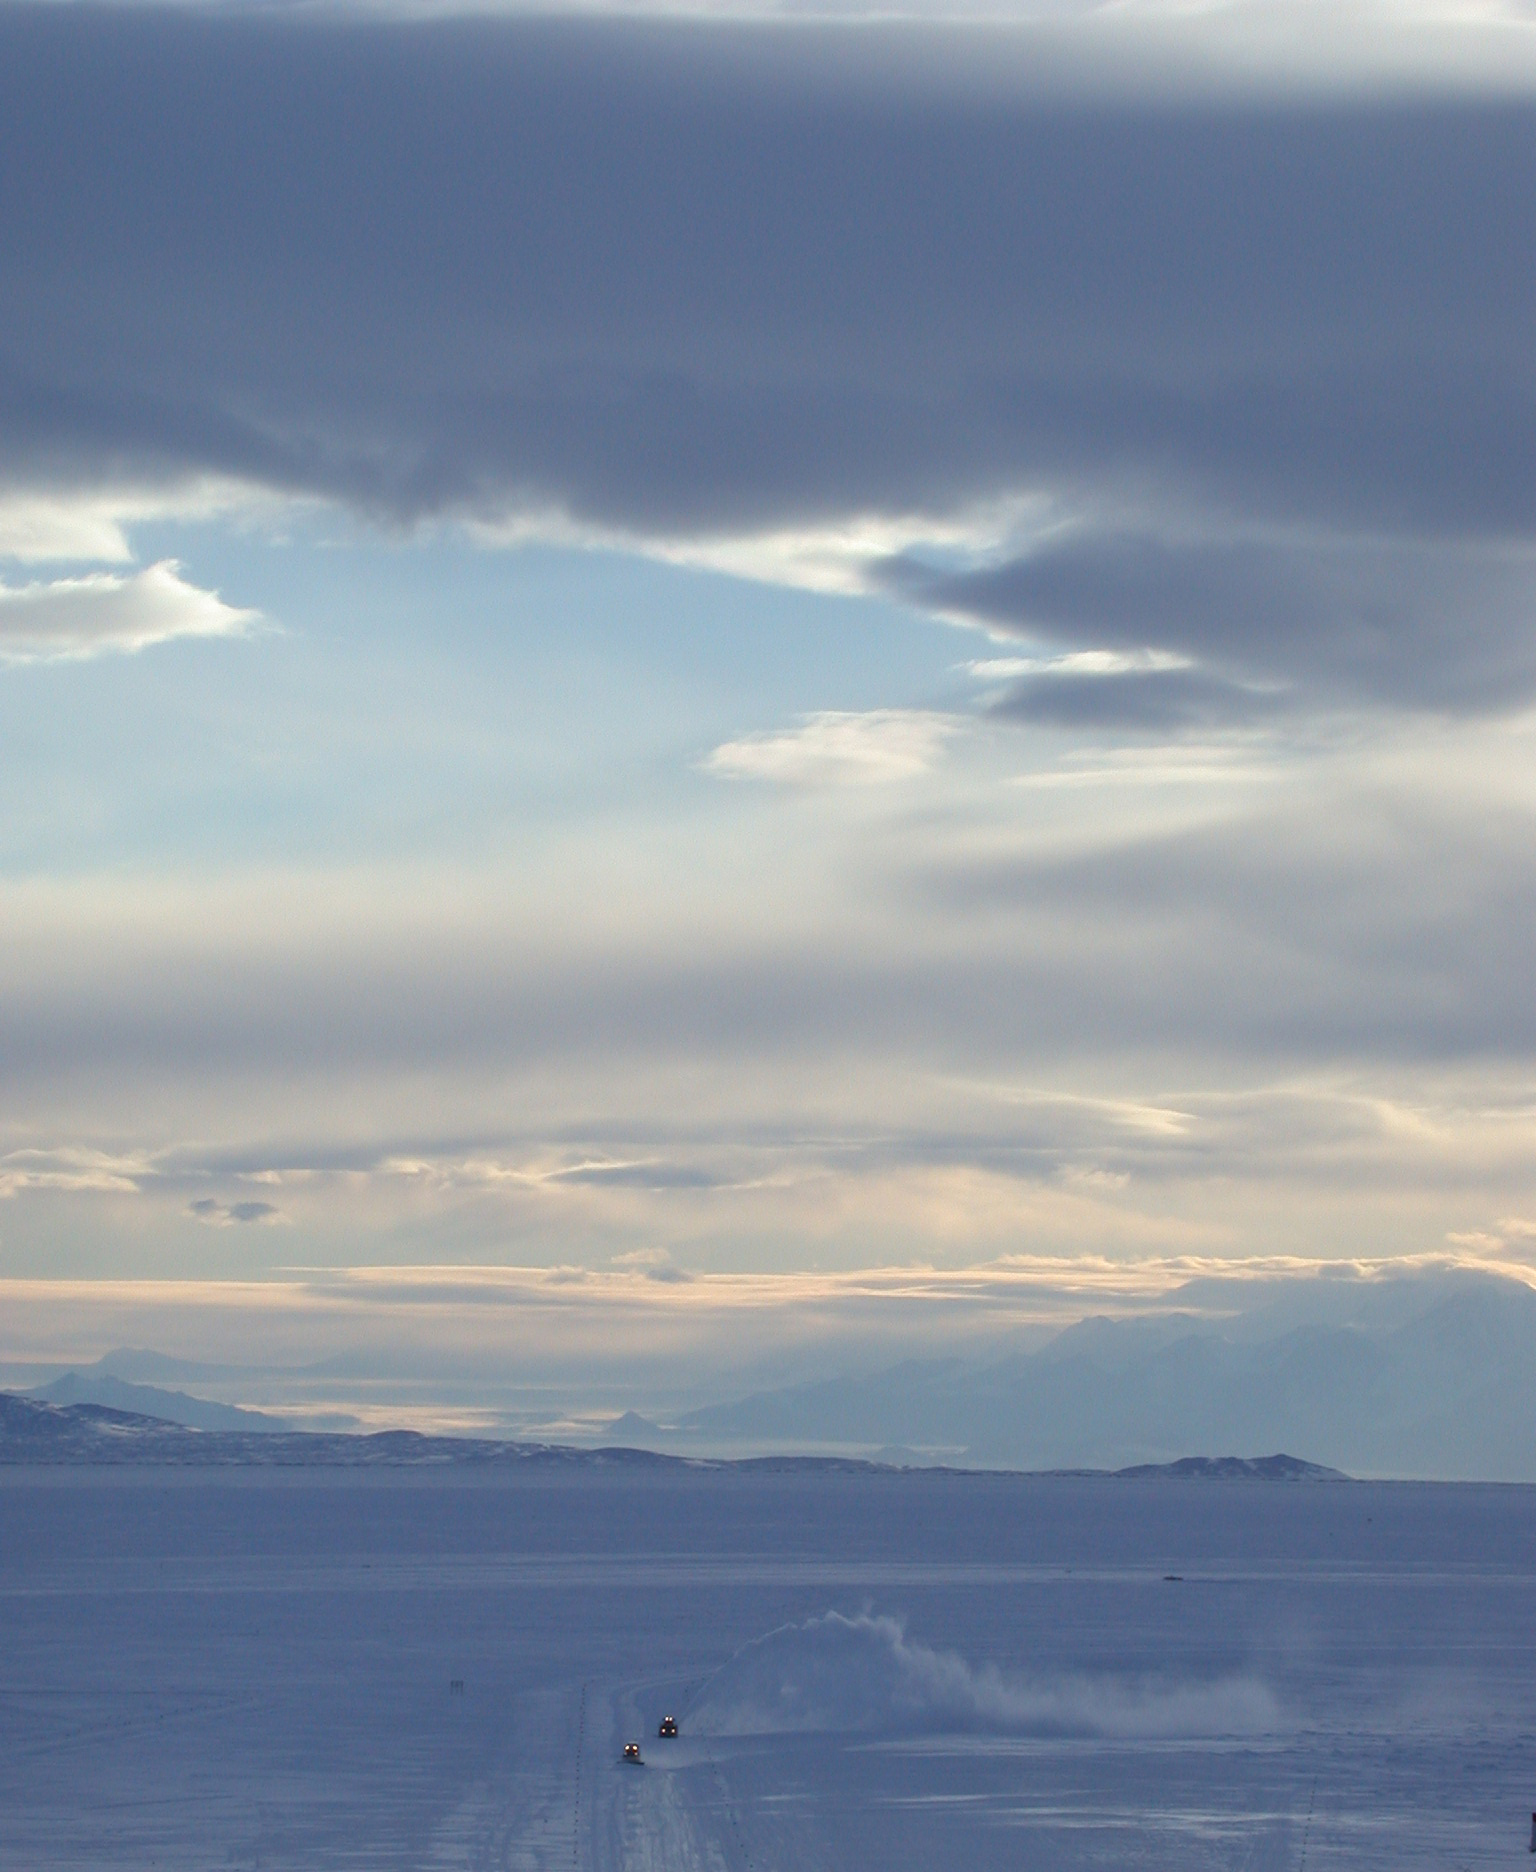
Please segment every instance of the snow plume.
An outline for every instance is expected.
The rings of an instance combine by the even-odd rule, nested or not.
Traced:
[[[986,1732],[1153,1737],[1265,1733],[1280,1727],[1280,1711],[1268,1690],[1254,1679],[1232,1678],[1197,1684],[1135,1684],[1087,1676],[1035,1681],[1006,1675],[990,1664],[975,1669],[955,1652],[935,1650],[909,1640],[899,1619],[865,1613],[851,1618],[834,1611],[797,1625],[785,1625],[746,1646],[705,1686],[689,1715],[690,1732],[721,1735],[823,1731],[886,1733]]]

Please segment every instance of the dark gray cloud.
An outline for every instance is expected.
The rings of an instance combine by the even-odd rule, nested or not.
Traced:
[[[1012,706],[1035,717],[1181,720],[1251,708],[1255,682],[1351,702],[1485,709],[1531,694],[1530,563],[1509,548],[1536,535],[1536,103],[1508,93],[1274,92],[1065,81],[1016,34],[927,26],[484,19],[435,22],[8,6],[0,19],[0,474],[19,482],[157,481],[210,471],[349,502],[386,517],[559,509],[600,527],[672,536],[824,522],[867,511],[938,513],[1033,488],[1097,523],[1043,554],[966,578],[884,570],[905,596],[1070,644],[1153,643],[1189,651],[1205,678],[1021,689]]]
[[[200,1198],[188,1204],[188,1213],[207,1223],[221,1226],[250,1224],[275,1220],[280,1215],[277,1206],[265,1200],[244,1200],[226,1204],[212,1198]]]
[[[1536,109],[1511,102],[1092,100],[998,77],[966,82],[965,38],[926,28],[809,29],[497,20],[421,24],[15,7],[0,12],[0,410],[9,472],[163,472],[209,467],[415,513],[457,503],[554,500],[618,525],[672,528],[749,525],[870,506],[938,506],[1042,477],[1067,484],[1156,482],[1225,508],[1444,533],[1526,536],[1536,510],[1530,333],[1536,315]]]
[[[1172,542],[1154,537],[1082,531],[1050,541],[1025,557],[975,572],[939,575],[907,560],[890,561],[880,575],[892,589],[991,626],[1066,647],[1169,651],[1199,662],[1199,671],[1156,669],[1069,680],[1053,673],[1022,683],[1009,705],[1015,712],[1052,720],[1170,721],[1257,713],[1280,702],[1287,687],[1306,703],[1378,701],[1455,710],[1497,707],[1530,695],[1536,682],[1536,555],[1527,550],[1438,542]]]
[[[1014,682],[989,710],[996,716],[1065,727],[1102,727],[1162,734],[1190,727],[1222,724],[1272,713],[1280,697],[1213,676],[1196,668],[1123,669],[1091,674],[1048,668]]]

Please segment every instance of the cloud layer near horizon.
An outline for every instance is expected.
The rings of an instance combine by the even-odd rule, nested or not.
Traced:
[[[1464,1249],[1434,1257],[1320,1262],[1292,1256],[1239,1262],[1175,1255],[1128,1266],[1092,1256],[1018,1257],[961,1268],[876,1266],[845,1274],[815,1272],[658,1278],[656,1267],[359,1266],[343,1270],[287,1268],[264,1280],[0,1280],[0,1386],[35,1382],[40,1374],[105,1361],[118,1375],[314,1416],[343,1406],[365,1424],[597,1436],[627,1402],[667,1416],[749,1394],[851,1373],[928,1387],[991,1371],[1006,1391],[1029,1354],[1085,1360],[1105,1376],[1167,1348],[1219,1345],[1225,1361],[1267,1372],[1266,1351],[1329,1344],[1332,1361],[1364,1356],[1429,1318],[1448,1322],[1447,1360],[1430,1387],[1455,1434],[1456,1386],[1492,1316],[1525,1317],[1536,1272],[1500,1255]],[[1516,1459],[1499,1470],[1514,1479],[1530,1476],[1529,1437],[1508,1386],[1522,1368],[1515,1326],[1485,1376],[1506,1392],[1496,1416]],[[1011,1450],[1012,1460],[1074,1461],[1070,1423]],[[746,1430],[725,1411],[705,1411],[696,1431],[741,1455]],[[800,1434],[870,1445],[871,1423],[814,1426],[815,1409]],[[1142,1450],[1139,1426],[1123,1420],[1107,1449]],[[958,1427],[941,1406],[928,1431],[942,1442]],[[1412,1449],[1412,1426],[1398,1414],[1399,1449]],[[1009,1454],[993,1441],[988,1461]],[[1217,1424],[1209,1448],[1225,1447]]]
[[[1016,778],[1086,784],[993,787],[991,816],[942,788],[915,801],[867,786],[826,795],[729,788],[728,801],[769,816],[769,828],[730,816],[712,840],[665,826],[631,853],[628,876],[579,850],[472,889],[454,869],[213,878],[183,887],[107,879],[10,885],[0,921],[0,1031],[11,1101],[0,1134],[0,1232],[13,1268],[113,1267],[119,1242],[176,1269],[200,1264],[210,1239],[195,1204],[273,1203],[298,1231],[239,1230],[238,1267],[306,1254],[366,1259],[386,1237],[409,1257],[569,1259],[665,1249],[685,1266],[733,1267],[1076,1247],[1117,1253],[1406,1250],[1497,1230],[1536,1190],[1528,971],[1529,801],[1506,777],[1530,772],[1528,733],[1510,730],[1473,764],[1463,729],[1426,775],[1282,772],[1248,788],[1222,769],[1149,784],[1142,765],[1060,766]],[[1167,827],[1146,822],[1148,792],[1176,795]]]

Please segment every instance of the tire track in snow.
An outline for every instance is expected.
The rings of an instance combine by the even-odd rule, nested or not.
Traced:
[[[596,1699],[589,1728],[589,1792],[582,1806],[587,1817],[586,1848],[580,1872],[733,1872],[736,1863],[702,1827],[697,1803],[689,1798],[689,1782],[695,1778],[690,1762],[652,1760],[638,1767],[622,1762],[623,1741],[644,1735],[647,1728],[632,1690]]]

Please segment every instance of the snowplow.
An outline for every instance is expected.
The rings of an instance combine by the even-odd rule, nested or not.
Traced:
[[[677,1721],[672,1715],[663,1715],[657,1733],[660,1739],[672,1739],[677,1737],[679,1733]]]
[[[629,1741],[624,1744],[623,1751],[623,1762],[632,1765],[643,1765],[640,1747],[638,1741]]]

